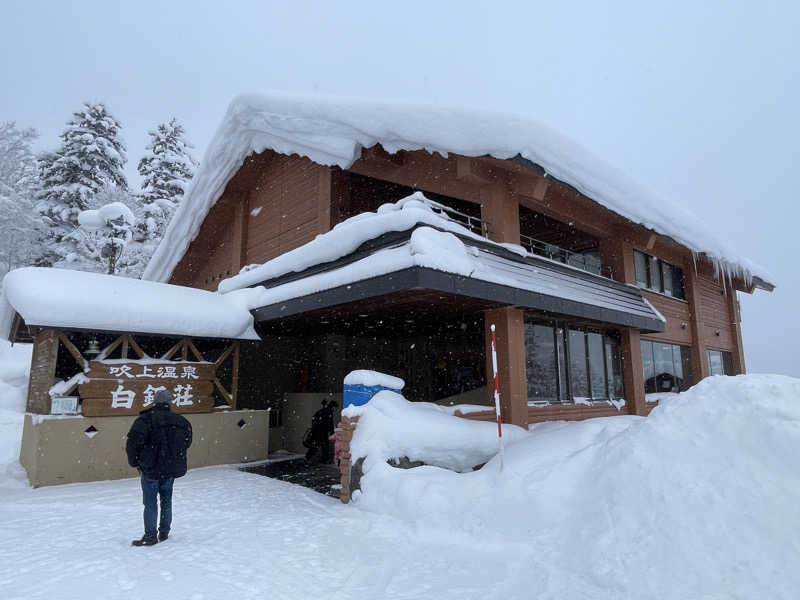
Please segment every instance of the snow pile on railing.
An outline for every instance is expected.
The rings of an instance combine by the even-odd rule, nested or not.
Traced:
[[[697,253],[704,253],[722,271],[749,277],[753,275],[770,280],[764,269],[743,257],[688,211],[665,200],[559,133],[526,117],[462,108],[450,108],[360,99],[271,93],[263,95],[240,95],[232,101],[181,204],[170,223],[162,241],[144,273],[144,279],[167,281],[191,241],[195,238],[204,219],[247,156],[270,149],[285,155],[298,154],[322,165],[335,165],[347,170],[360,156],[362,149],[380,143],[390,154],[402,150],[425,150],[446,156],[450,153],[473,157],[490,156],[505,160],[519,156],[541,166],[546,173],[571,185],[599,204],[633,221],[671,238]]]
[[[351,253],[364,243],[386,233],[409,230],[416,224],[425,224],[478,239],[484,239],[459,224],[435,213],[428,204],[428,199],[419,191],[397,202],[384,204],[375,212],[367,212],[356,215],[338,224],[329,232],[319,235],[312,241],[277,257],[261,265],[249,265],[238,274],[220,282],[219,289],[223,293],[253,285],[288,273],[301,271],[311,266],[332,261]],[[435,246],[432,256],[442,252],[440,237],[430,240],[434,233],[428,233],[428,239],[422,239],[423,234],[415,232],[416,253],[421,254]],[[463,244],[453,237],[450,246],[457,245],[463,250]],[[467,267],[467,275],[472,267]]]
[[[800,586],[800,548],[795,537],[800,528],[800,471],[796,462],[800,441],[800,380],[781,376],[709,377],[685,393],[664,400],[647,418],[626,416],[538,425],[507,448],[502,472],[496,458],[476,472],[458,473],[433,467],[401,470],[377,460],[367,461],[356,506],[406,519],[427,535],[476,537],[476,543],[498,543],[525,565],[544,560],[558,566],[577,581],[608,588],[610,597],[653,598],[794,598]],[[393,434],[385,410],[366,412],[353,437],[359,452],[380,458],[404,451],[402,437],[419,428],[431,449],[418,455],[431,455],[438,437],[435,411],[419,412],[413,428],[402,427],[402,433]],[[375,439],[379,434],[395,436],[385,443]],[[490,441],[475,440],[489,452]]]

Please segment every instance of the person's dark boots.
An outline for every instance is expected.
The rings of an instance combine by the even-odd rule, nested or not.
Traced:
[[[158,539],[154,536],[155,537],[148,537],[144,536],[140,539],[131,541],[132,546],[152,546],[158,543]]]
[[[169,536],[169,531],[165,531],[167,532],[159,532],[158,536],[158,540],[159,542],[163,542],[167,540]]]

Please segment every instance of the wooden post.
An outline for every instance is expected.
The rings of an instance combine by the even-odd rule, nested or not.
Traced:
[[[627,409],[630,414],[641,415],[646,415],[645,387],[641,349],[640,330],[633,328],[623,328],[621,332],[621,349],[623,361],[623,377]]]
[[[690,317],[690,323],[692,334],[691,358],[694,384],[698,382],[709,375],[709,367],[706,358],[706,350],[703,337],[702,316],[700,310],[702,302],[698,286],[698,278],[695,262],[690,260],[685,264],[684,274],[686,297],[689,303]]]
[[[527,386],[525,356],[524,323],[524,310],[514,307],[505,307],[484,312],[487,355],[486,373],[488,382],[492,374],[491,359],[491,334],[490,327],[493,322],[496,327],[498,366],[498,372],[501,400],[501,414],[503,422],[528,427]],[[490,398],[493,394],[493,385],[487,386]]]
[[[234,274],[238,273],[247,263],[247,246],[249,211],[249,196],[247,192],[239,192],[236,199],[234,213],[232,249],[231,264]]]
[[[483,186],[480,191],[481,209],[481,219],[488,223],[489,238],[496,242],[520,244],[520,228],[519,205],[517,198],[508,191],[505,186],[498,184]]]
[[[34,341],[29,384],[26,410],[31,413],[44,414],[51,414],[51,400],[49,391],[54,382],[59,342],[56,330],[42,330],[34,336]]]
[[[734,367],[736,374],[746,374],[746,364],[744,355],[742,334],[741,331],[741,312],[737,292],[733,286],[733,282],[730,282],[728,289],[729,310],[731,317],[732,336],[734,341],[735,347],[732,352]]]

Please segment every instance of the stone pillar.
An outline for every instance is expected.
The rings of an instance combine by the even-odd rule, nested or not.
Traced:
[[[527,389],[524,330],[524,310],[514,307],[506,307],[487,311],[484,316],[487,357],[486,364],[487,388],[490,398],[490,403],[494,405],[493,396],[491,341],[490,325],[495,323],[496,331],[499,385],[501,401],[501,415],[503,422],[518,425],[526,429],[528,422]]]

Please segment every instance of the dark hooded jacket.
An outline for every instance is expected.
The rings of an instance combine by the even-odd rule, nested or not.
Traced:
[[[169,404],[157,404],[142,412],[134,422],[127,436],[126,451],[129,464],[133,467],[139,468],[148,479],[160,479],[185,476],[187,469],[187,451],[192,441],[192,428],[188,420],[181,415],[171,412]]]

